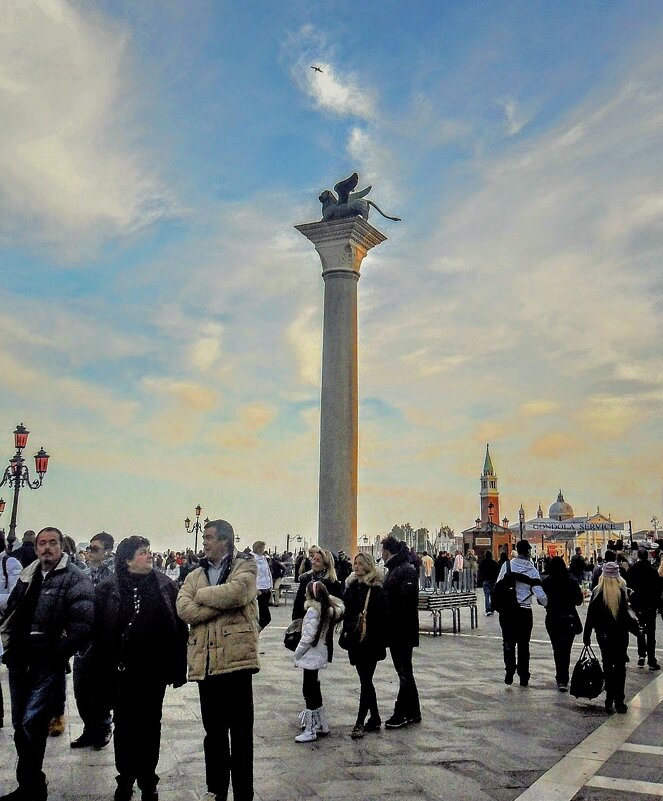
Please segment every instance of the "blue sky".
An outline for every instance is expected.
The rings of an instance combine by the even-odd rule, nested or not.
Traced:
[[[259,536],[282,547],[287,532],[313,539],[316,526],[322,285],[318,256],[293,225],[319,219],[318,193],[355,170],[385,212],[403,217],[402,224],[370,217],[389,239],[366,258],[359,287],[360,391],[359,534],[380,535],[397,522],[462,528],[474,521],[485,443],[490,441],[501,493],[501,511],[514,521],[521,500],[529,516],[553,502],[560,486],[577,513],[600,510],[644,528],[661,511],[661,320],[663,68],[663,8],[658,2],[464,2],[264,3],[11,0],[3,5],[0,29],[0,220],[2,425],[9,457],[13,427],[21,420],[32,430],[30,447],[43,444],[53,456],[45,487],[23,498],[20,527],[56,523],[80,540],[103,528],[120,537],[140,531],[161,547],[186,544],[181,521],[199,502],[209,515],[229,518],[247,544]]]

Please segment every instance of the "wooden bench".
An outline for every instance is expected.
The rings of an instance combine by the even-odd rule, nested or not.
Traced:
[[[452,592],[447,593],[427,592],[419,592],[418,611],[428,611],[432,614],[433,628],[433,637],[441,633],[441,625],[442,611],[450,609],[452,613],[453,633],[460,633],[461,627],[460,609],[467,606],[470,610],[470,622],[472,630],[478,626],[477,595],[476,591]]]

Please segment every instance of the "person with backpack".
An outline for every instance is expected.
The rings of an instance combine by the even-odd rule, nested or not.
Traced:
[[[661,587],[660,578],[656,570],[649,561],[649,554],[645,548],[639,548],[637,552],[637,562],[628,571],[626,577],[626,583],[631,592],[629,601],[638,618],[642,631],[637,640],[638,654],[638,667],[644,667],[646,658],[650,671],[661,670],[656,658],[656,622],[657,610],[661,601]]]
[[[503,581],[507,582],[501,589],[513,587],[513,602],[507,606],[498,607],[500,627],[502,631],[505,672],[504,684],[512,685],[514,676],[518,672],[521,687],[528,687],[530,676],[529,664],[530,660],[529,646],[533,624],[532,601],[535,595],[541,605],[547,605],[547,598],[541,586],[540,574],[530,559],[531,544],[523,538],[516,543],[516,557],[504,562],[500,570],[495,587],[495,596],[498,596],[498,585]]]

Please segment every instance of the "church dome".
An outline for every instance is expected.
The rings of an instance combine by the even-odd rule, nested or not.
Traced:
[[[557,498],[557,501],[552,504],[549,510],[549,518],[559,520],[560,521],[574,517],[574,511],[570,504],[567,503],[564,499],[561,488]]]

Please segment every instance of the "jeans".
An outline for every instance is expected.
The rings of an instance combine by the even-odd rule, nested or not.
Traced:
[[[512,675],[517,672],[522,682],[530,679],[529,665],[530,655],[529,646],[533,623],[532,609],[520,606],[516,610],[507,614],[500,614],[500,626],[502,630],[504,662],[506,673]]]
[[[360,694],[359,705],[356,723],[363,724],[368,713],[372,718],[379,719],[379,713],[376,692],[373,683],[373,678],[377,665],[377,661],[373,658],[357,659],[355,667],[360,680]]]
[[[254,793],[253,786],[253,722],[254,712],[252,690],[252,675],[249,669],[209,677],[198,682],[202,720],[205,730],[204,747],[207,789],[217,796],[218,801],[226,801],[231,777],[234,801],[252,801]]]
[[[390,646],[390,652],[394,666],[399,678],[399,690],[394,709],[395,717],[415,718],[420,716],[420,706],[418,692],[413,673],[412,661],[413,647],[400,645],[398,646]]]
[[[135,780],[143,793],[155,791],[159,780],[156,769],[159,760],[162,710],[166,685],[165,680],[149,676],[142,672],[137,675],[132,669],[119,673],[118,689],[114,704],[114,748],[118,787],[125,789],[132,788]]]
[[[29,795],[40,795],[45,793],[46,781],[42,768],[48,733],[48,727],[59,693],[64,672],[64,665],[31,665],[26,668],[9,667],[9,682],[15,745],[18,758],[16,776],[19,786]]]
[[[101,739],[111,726],[110,701],[107,688],[98,688],[91,675],[90,654],[89,650],[75,656],[73,666],[73,688],[79,714],[83,722],[85,734],[93,738]]]
[[[485,609],[486,613],[492,613],[492,593],[494,586],[495,582],[493,581],[483,580],[483,589],[485,600]]]

